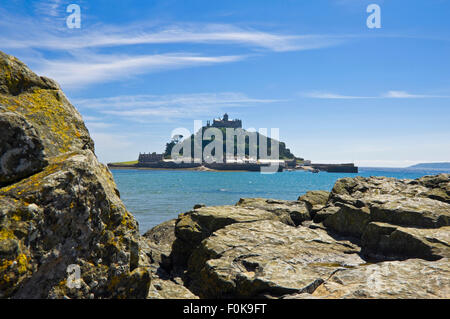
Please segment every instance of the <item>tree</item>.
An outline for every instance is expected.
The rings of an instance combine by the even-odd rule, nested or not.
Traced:
[[[173,147],[181,141],[183,137],[182,135],[175,135],[168,144],[167,142],[164,154],[164,158],[170,158]]]

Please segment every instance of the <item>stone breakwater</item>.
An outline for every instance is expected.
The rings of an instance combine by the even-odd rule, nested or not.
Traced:
[[[107,167],[97,161],[94,151],[94,145],[80,115],[54,81],[36,75],[17,59],[0,51],[0,298],[344,298],[450,298],[450,176],[445,174],[412,180],[401,180],[380,177],[340,179],[331,192],[312,191],[294,201],[254,198],[243,198],[235,205],[208,207],[197,205],[191,210],[150,230],[143,236],[139,235],[137,222],[121,201],[119,192]],[[67,270],[75,264],[80,269],[77,287],[68,284],[69,276]]]

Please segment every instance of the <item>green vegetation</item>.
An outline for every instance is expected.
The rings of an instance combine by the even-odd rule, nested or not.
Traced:
[[[139,162],[136,160],[134,161],[118,162],[110,163],[110,164],[118,166],[131,166],[136,164]]]
[[[252,133],[246,131],[241,129],[242,134],[256,134],[257,144],[257,153],[259,159],[259,151],[261,138],[265,138],[267,145],[267,151],[270,156],[271,151],[272,139],[266,137],[258,132]],[[294,159],[295,157],[286,146],[285,142],[279,142],[279,159]],[[181,136],[175,136],[170,142],[166,144],[166,148],[164,154],[164,158],[170,158],[171,153],[173,148],[176,144],[180,143],[183,137]],[[226,151],[226,128],[217,128],[222,132],[223,138],[223,155]],[[250,139],[247,135],[245,138],[245,155],[248,156],[249,154],[249,139]],[[237,154],[238,145],[242,147],[242,146],[238,144],[238,139],[236,135],[234,138],[234,154]],[[213,141],[215,137],[210,140],[203,140],[202,143],[202,152],[205,147]],[[192,134],[190,138],[191,143],[191,147],[192,157],[194,152],[194,134]],[[181,143],[188,143],[188,140],[185,140]],[[203,133],[206,128],[207,127],[203,127]],[[200,134],[200,131],[195,134]]]

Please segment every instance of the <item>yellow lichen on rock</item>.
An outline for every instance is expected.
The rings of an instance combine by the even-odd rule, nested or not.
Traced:
[[[150,280],[145,271],[135,272],[138,267],[139,251],[139,234],[137,223],[122,203],[111,173],[105,165],[99,163],[94,153],[94,145],[79,113],[70,103],[56,82],[47,78],[36,75],[24,64],[15,58],[0,52],[0,155],[3,164],[0,170],[0,258],[0,298],[91,298],[146,297]],[[81,288],[68,288],[68,266],[79,266]],[[26,167],[17,173],[19,167]]]
[[[39,131],[40,136],[47,136],[44,140],[48,142],[46,146],[49,155],[55,155],[67,152],[72,149],[72,145],[82,136],[77,126],[82,126],[81,116],[74,117],[69,108],[56,98],[53,91],[36,88],[29,92],[23,93],[16,97],[0,95],[0,104],[5,105],[8,110],[21,113],[28,120],[34,123],[35,128]]]

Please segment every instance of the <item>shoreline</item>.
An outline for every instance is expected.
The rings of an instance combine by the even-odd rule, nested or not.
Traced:
[[[222,170],[210,169],[205,167],[183,168],[160,168],[144,167],[122,166],[111,166],[107,165],[110,170],[132,170],[130,169],[139,170],[152,170],[173,171],[189,171],[210,172],[253,172],[257,173],[257,171],[241,170]]]
[[[167,168],[147,167],[125,166],[119,166],[107,164],[108,168],[112,170],[129,170],[133,169],[140,170],[153,170],[176,171],[193,171],[216,172],[258,172],[260,171],[244,170],[223,170],[213,169],[207,168],[203,166],[199,167],[187,168]],[[312,172],[312,169],[306,168],[302,169],[289,169],[285,171],[297,171]]]
[[[262,163],[211,163],[207,164],[187,163],[178,164],[168,161],[159,161],[161,162],[141,163],[125,162],[107,163],[108,168],[113,169],[148,169],[181,170],[208,171],[214,171],[218,172],[223,171],[234,171],[238,172],[243,171],[248,171],[261,172],[262,168],[272,166],[272,164]],[[358,167],[353,164],[355,163],[335,164],[310,164],[301,166],[297,165],[294,166],[289,164],[285,161],[284,163],[279,163],[276,168],[277,172],[288,171],[306,171],[316,173],[323,171],[331,173],[358,173]]]

